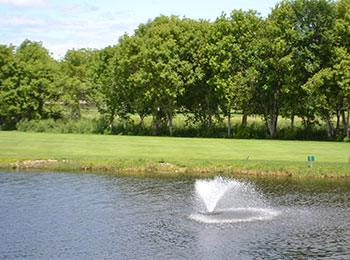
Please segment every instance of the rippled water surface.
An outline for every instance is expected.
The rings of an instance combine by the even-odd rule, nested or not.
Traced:
[[[218,202],[214,211],[207,215],[195,193],[196,180],[189,178],[150,178],[118,177],[105,175],[62,173],[0,172],[0,259],[350,259],[350,181],[343,181],[273,179],[234,180],[239,188],[227,191]]]

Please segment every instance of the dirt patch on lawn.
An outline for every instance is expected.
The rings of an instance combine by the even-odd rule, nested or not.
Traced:
[[[58,160],[53,160],[49,159],[47,160],[31,160],[19,161],[10,164],[13,169],[28,168],[39,168],[40,166],[44,166],[50,164],[58,163]]]

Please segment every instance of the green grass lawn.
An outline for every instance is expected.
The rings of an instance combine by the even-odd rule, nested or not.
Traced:
[[[122,161],[128,162],[124,168],[129,168],[133,166],[140,167],[144,164],[154,163],[152,167],[159,162],[166,162],[183,167],[200,168],[213,166],[218,167],[226,167],[230,165],[243,169],[275,172],[280,171],[292,172],[297,174],[301,171],[309,173],[311,169],[308,168],[307,155],[315,155],[314,169],[315,173],[321,169],[324,175],[326,170],[341,174],[350,175],[350,143],[295,141],[263,140],[211,139],[191,138],[146,137],[126,136],[92,135],[57,134],[12,132],[0,131],[0,162],[4,163],[27,160],[47,159],[66,160],[102,165],[108,161],[108,165]]]

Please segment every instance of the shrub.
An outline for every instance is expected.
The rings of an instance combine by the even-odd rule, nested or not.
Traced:
[[[127,135],[150,136],[155,134],[151,124],[142,127],[137,123],[132,120],[116,120],[110,129],[108,119],[101,117],[92,119],[84,118],[79,120],[67,119],[60,119],[30,120],[22,120],[16,124],[17,130],[22,131],[60,133],[100,134]],[[173,133],[173,137],[191,137],[214,138],[227,138],[227,126],[223,123],[219,123],[213,124],[209,129],[206,125],[199,124],[174,124]],[[296,126],[292,129],[288,125],[278,129],[273,138],[284,140],[308,140],[329,141],[326,130],[321,125],[314,125],[305,129],[302,125]],[[234,124],[231,129],[232,138],[241,139],[271,139],[264,123],[260,122],[254,122],[245,126],[238,123]],[[350,141],[345,136],[342,130],[331,140],[338,141]],[[157,136],[169,136],[169,130],[165,124],[159,130]]]
[[[276,136],[275,137],[276,139],[287,140],[294,140],[296,139],[297,131],[288,127],[288,128],[281,129],[276,132]]]

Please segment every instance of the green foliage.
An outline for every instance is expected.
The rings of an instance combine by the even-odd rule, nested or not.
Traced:
[[[70,118],[56,120],[52,119],[30,120],[24,119],[17,123],[16,127],[19,131],[28,132],[66,133],[85,134],[100,134],[144,136],[153,136],[153,128],[151,123],[141,127],[138,122],[130,119],[117,118],[110,128],[109,120],[103,117],[93,118],[89,118],[85,116],[79,120],[69,119]],[[227,138],[227,125],[216,121],[210,128],[204,127],[199,123],[195,124],[182,122],[181,120],[174,120],[173,137],[221,138]],[[286,140],[329,140],[327,133],[323,126],[315,125],[305,129],[302,125],[296,126],[292,129],[287,125],[277,129],[273,139]],[[248,121],[248,125],[243,125],[237,122],[231,126],[232,139],[271,139],[264,122],[256,122]],[[341,131],[330,140],[336,141],[346,141],[346,135]],[[164,125],[160,128],[158,136],[168,136],[168,128]]]
[[[241,75],[245,74],[250,65],[250,53],[253,47],[256,43],[256,32],[260,30],[263,24],[262,19],[258,17],[254,11],[244,12],[241,10],[234,10],[228,18],[224,15],[217,19],[211,28],[210,34],[211,40],[209,43],[209,65],[213,73],[213,77],[208,81],[213,87],[215,92],[219,93],[219,106],[224,113],[230,118],[231,111],[235,104],[246,113],[250,112],[245,110],[249,95],[242,95],[241,89],[243,87]],[[228,126],[228,137],[230,137],[230,123]],[[247,91],[245,87],[243,91]]]
[[[99,50],[81,49],[68,51],[62,60],[54,61],[41,43],[26,40],[18,48],[0,45],[0,129],[15,129],[16,123],[20,129],[35,129],[34,122],[38,124],[37,131],[51,131],[49,125],[62,124],[66,130],[76,132],[144,135],[253,138],[341,140],[350,139],[350,0],[282,0],[274,7],[266,18],[261,17],[254,11],[233,10],[229,15],[223,14],[213,22],[162,15],[139,26],[132,35],[125,34],[116,45]],[[86,104],[94,104],[101,115],[100,121],[78,121],[82,116],[82,107]],[[246,116],[257,116],[264,119],[264,124],[246,124]],[[230,125],[234,110],[243,114],[242,123]],[[179,126],[175,123],[177,115],[185,115],[187,124]],[[290,129],[280,124],[281,117],[291,120]],[[68,111],[72,120],[62,119],[62,110]],[[303,126],[294,127],[294,118],[301,118]],[[141,120],[136,124],[130,119],[137,114]],[[151,117],[152,122],[146,125],[145,120]],[[53,119],[48,121],[41,125],[42,119]],[[226,116],[228,123],[223,123]],[[321,120],[321,126],[316,125]]]
[[[121,70],[118,68],[121,61],[121,57],[120,50],[115,47],[107,47],[98,53],[95,58],[91,83],[92,85],[92,92],[91,99],[97,106],[100,113],[104,116],[109,119],[109,123],[110,129],[113,125],[114,119],[117,115],[121,117],[126,118],[127,113],[130,112],[128,105],[129,104],[127,95],[125,89],[122,88],[121,79]]]
[[[59,78],[58,69],[58,62],[52,59],[46,49],[42,47],[41,43],[25,40],[13,53],[13,47],[7,47],[1,46],[1,80],[0,84],[1,92],[0,114],[1,124],[12,128],[20,119],[25,119],[56,118],[60,116],[60,107],[56,103],[59,98],[59,94],[57,91],[57,79]]]
[[[104,134],[109,133],[108,121],[107,121],[102,118],[100,119],[91,119],[93,120],[87,119],[76,120],[68,119],[60,119],[56,120],[52,119],[40,120],[33,120],[29,121],[25,119],[17,123],[16,127],[19,131],[28,132],[36,132],[59,133],[64,133],[87,134]]]
[[[63,94],[61,98],[62,102],[71,109],[71,118],[79,119],[81,116],[81,103],[89,103],[89,93],[90,95],[89,83],[91,79],[92,69],[92,63],[94,52],[88,49],[81,49],[77,50],[73,49],[72,50],[68,50],[64,58],[60,63],[61,67],[61,71],[63,75],[59,82],[61,86]]]

